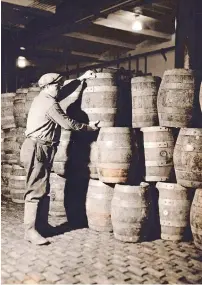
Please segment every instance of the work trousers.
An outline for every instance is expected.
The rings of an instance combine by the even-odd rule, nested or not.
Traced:
[[[52,166],[53,159],[56,151],[56,147],[54,145],[50,146],[41,143],[33,140],[29,138],[26,138],[22,146],[20,154],[20,159],[25,169],[27,175],[26,180],[26,189],[24,197],[25,201],[34,201],[39,202],[40,199],[45,196],[49,193],[49,179]]]

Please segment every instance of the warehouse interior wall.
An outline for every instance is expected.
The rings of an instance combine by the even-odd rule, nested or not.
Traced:
[[[162,78],[165,70],[171,69],[175,68],[175,52],[176,51],[172,50],[165,53],[166,59],[165,59],[161,53],[147,56],[146,73],[150,73],[154,76],[159,76]],[[144,57],[140,57],[138,61],[139,61],[139,64],[138,71],[142,71],[144,75],[145,73],[145,59]],[[122,67],[127,70],[129,69],[129,63],[130,62],[126,61],[121,63],[118,66],[116,65],[110,67],[114,68],[120,68]],[[137,60],[132,58],[131,63],[131,68],[132,72],[134,69],[134,75],[137,68]],[[62,66],[58,67],[58,72],[64,72],[65,70],[65,66]],[[78,74],[73,74],[69,76],[70,80],[76,78]],[[92,63],[87,63],[80,65],[80,67],[89,66],[89,68]],[[76,65],[69,66],[69,71],[76,69]]]

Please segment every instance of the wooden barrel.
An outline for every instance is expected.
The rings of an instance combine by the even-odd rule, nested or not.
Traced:
[[[16,90],[16,95],[14,99],[14,117],[15,119],[16,127],[26,127],[26,123],[25,106],[26,97],[28,90],[29,89],[21,88]]]
[[[40,93],[40,87],[32,86],[34,87],[30,87],[29,86],[28,91],[26,95],[25,108],[25,115],[27,116],[29,112],[30,108],[34,98]]]
[[[20,151],[23,143],[26,137],[25,136],[25,130],[27,129],[20,127],[18,128],[16,128],[16,142],[17,146],[16,150],[15,150],[18,156],[20,156]]]
[[[81,104],[81,108],[88,116],[89,121],[94,122],[98,120],[100,121],[99,126],[102,127],[110,127],[115,126],[117,111],[117,104],[118,88],[116,85],[116,81],[114,75],[110,73],[97,73],[95,78],[86,80],[87,86],[83,93]]]
[[[54,157],[53,164],[53,171],[57,174],[63,176],[65,176],[68,170],[68,166],[70,157],[69,158],[70,154],[72,145],[73,142],[72,137],[73,134],[71,130],[69,130],[61,129],[61,132],[59,142],[56,153]]]
[[[194,192],[193,193],[193,189],[188,189],[178,184],[172,183],[165,183],[159,182],[155,185],[159,191],[159,212],[161,228],[161,238],[166,240],[170,240],[177,241],[184,240],[190,237],[190,210]]]
[[[2,129],[16,128],[15,127],[15,123],[13,111],[13,103],[15,95],[15,93],[4,93],[6,94],[1,94],[1,125]]]
[[[16,150],[20,147],[16,141],[16,129],[14,128],[12,129],[5,129],[4,132],[4,147],[5,159],[6,163],[11,164],[17,164],[18,160],[19,160],[19,156]]]
[[[103,232],[108,232],[112,231],[111,214],[111,202],[113,195],[114,187],[111,186],[103,183],[101,181],[97,180],[90,179],[89,182],[87,195],[86,202],[86,212],[88,221],[88,225],[90,229]]]
[[[123,127],[111,127],[107,128],[101,128],[99,134],[97,142],[98,150],[98,161],[97,166],[98,176],[101,181],[107,183],[126,183],[129,179],[129,175],[132,162],[132,159],[137,156],[137,148],[134,142],[135,137],[133,132],[131,128]]]
[[[12,165],[12,169],[11,174],[9,180],[9,185],[11,196],[12,201],[16,203],[24,203],[24,197],[26,186],[26,173],[24,168],[18,165]]]
[[[80,132],[74,133],[74,138],[73,140],[74,142],[71,149],[71,161],[72,171],[77,172],[83,177],[98,179],[97,166],[98,157],[98,153],[97,142],[98,132],[94,132],[88,131],[90,132]]]
[[[12,167],[12,166],[6,163],[1,165],[1,191],[2,195],[8,198],[10,198],[11,197],[9,185],[9,181],[11,173]]]
[[[112,199],[111,210],[111,216],[113,228],[114,235],[116,239],[126,242],[137,242],[145,240],[149,231],[149,216],[150,211],[151,199],[149,193],[149,184],[145,183],[141,183],[140,186],[118,185],[117,183],[114,189],[114,194]]]
[[[195,92],[196,92],[194,70],[178,69],[171,69],[173,70],[168,70],[164,72],[163,78],[159,90],[157,103],[158,109],[158,113],[160,126],[175,127],[181,128],[182,127],[189,127],[192,123],[194,107],[194,102]]]
[[[168,181],[172,177],[173,173],[173,158],[174,144],[174,140],[171,129],[164,127],[149,127],[145,128],[141,128],[142,133],[143,131],[144,143],[145,165],[145,181]]]
[[[132,78],[131,82],[132,100],[132,124],[133,128],[149,127],[158,125],[157,99],[157,96],[160,83],[161,79],[160,77],[152,76],[144,76],[146,77],[140,76],[142,77],[136,77]]]
[[[50,203],[49,214],[52,216],[66,216],[66,214],[64,204],[64,194],[66,182],[66,179],[54,173],[51,173],[50,176]]]
[[[196,189],[196,190],[191,208],[190,217],[191,228],[193,236],[195,246],[201,250],[202,250],[202,189]]]
[[[174,151],[174,163],[177,182],[179,184],[186,187],[191,187],[195,188],[202,187],[202,128],[182,128],[179,133],[176,143]]]

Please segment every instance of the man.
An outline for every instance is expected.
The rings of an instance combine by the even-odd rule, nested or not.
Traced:
[[[89,130],[94,131],[98,129],[97,124],[99,122],[86,124],[79,123],[74,120],[69,118],[62,110],[57,100],[59,92],[63,85],[64,81],[63,77],[56,73],[49,73],[44,75],[39,79],[38,83],[42,90],[39,94],[33,101],[28,115],[26,133],[25,131],[26,137],[21,149],[20,158],[25,168],[27,175],[26,183],[25,204],[24,216],[25,234],[24,238],[33,244],[40,245],[47,244],[48,242],[39,232],[36,226],[38,220],[44,218],[39,216],[40,203],[47,194],[47,189],[51,167],[55,152],[57,142],[54,141],[55,132],[58,125],[66,129],[71,129],[77,131],[82,131]],[[95,74],[91,71],[87,71],[83,76],[79,77],[80,83],[85,79],[95,77]]]

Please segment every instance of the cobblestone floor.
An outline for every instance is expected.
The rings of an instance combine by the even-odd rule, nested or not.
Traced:
[[[196,249],[192,243],[183,242],[177,243],[159,240],[134,244],[120,242],[114,239],[112,233],[98,233],[86,228],[72,231],[64,234],[49,238],[51,244],[47,246],[36,247],[23,240],[23,205],[19,205],[6,201],[2,200],[2,265],[1,272],[2,284],[111,284],[202,284],[202,252]],[[63,222],[60,218],[52,218],[50,222],[56,225]]]

